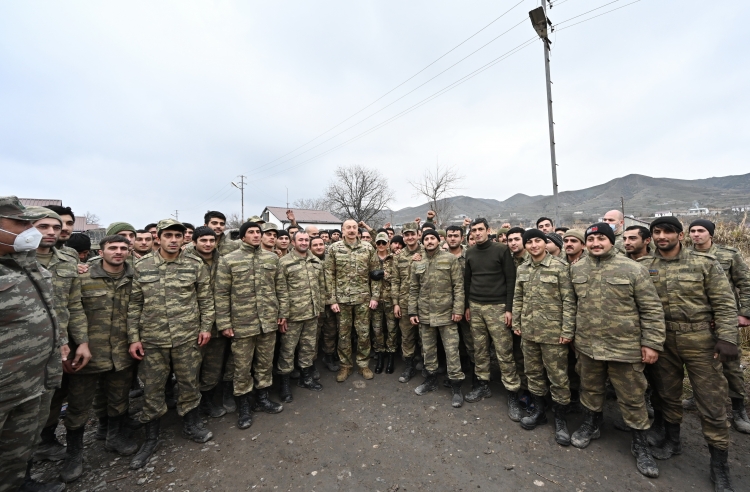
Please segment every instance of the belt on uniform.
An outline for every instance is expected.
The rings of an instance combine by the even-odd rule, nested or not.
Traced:
[[[711,325],[709,322],[687,323],[676,322],[666,321],[666,331],[683,332],[693,332],[711,329]]]

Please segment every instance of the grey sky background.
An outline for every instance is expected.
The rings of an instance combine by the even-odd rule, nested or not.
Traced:
[[[459,194],[502,200],[518,192],[534,195],[551,193],[542,45],[537,41],[452,90],[387,125],[321,157],[314,157],[390,118],[535,36],[527,14],[540,3],[526,0],[468,42],[348,122],[297,152],[305,151],[396,100],[519,22],[518,26],[462,62],[345,133],[301,155],[281,157],[365,107],[517,4],[517,0],[456,2],[378,0],[366,2],[0,2],[0,193],[33,198],[60,198],[80,215],[87,210],[99,214],[103,224],[124,219],[139,227],[179,210],[179,219],[199,223],[206,209],[240,212],[240,193],[228,184],[243,172],[248,176],[244,214],[258,214],[265,205],[284,206],[288,187],[289,200],[319,196],[338,165],[360,164],[382,170],[397,194],[392,209],[421,203],[408,184],[436,162],[457,167],[466,177]],[[750,13],[750,4],[734,0],[720,3],[645,0],[568,29],[562,28],[633,1],[622,0],[560,26],[552,38],[552,80],[561,191],[589,187],[629,173],[689,179],[749,173],[750,127],[746,122],[750,107],[750,66],[743,21]],[[554,24],[605,4],[612,0],[565,0],[549,11]]]

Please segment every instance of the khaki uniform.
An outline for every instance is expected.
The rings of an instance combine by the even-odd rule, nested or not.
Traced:
[[[220,256],[224,256],[230,253],[239,249],[242,243],[240,240],[233,240],[228,236],[224,234],[217,235],[216,249]]]
[[[624,255],[627,254],[624,245],[624,237],[623,239],[624,230],[623,230],[619,232],[615,232],[615,242],[614,246],[617,251]]]
[[[522,338],[514,333],[512,333],[513,341],[513,356],[516,366],[516,372],[521,382],[520,390],[524,390],[528,389],[528,383],[527,376],[525,372],[525,368],[524,353],[522,345]],[[517,268],[531,258],[529,254],[525,249],[520,257],[513,255],[514,262]]]
[[[426,252],[421,261],[412,263],[409,296],[409,317],[418,316],[420,333],[423,345],[424,367],[431,373],[436,373],[438,366],[438,331],[444,347],[449,377],[452,380],[464,380],[464,374],[461,369],[459,346],[459,337],[456,324],[452,319],[452,315],[461,314],[464,309],[464,288],[461,268],[457,257],[438,248],[432,255]]]
[[[210,274],[201,259],[191,254],[183,254],[168,262],[158,251],[137,261],[127,316],[128,343],[142,342],[146,354],[139,365],[139,376],[144,383],[145,401],[140,420],[145,423],[159,418],[167,412],[164,389],[172,364],[180,389],[177,404],[178,415],[183,416],[199,405],[201,395],[199,391],[199,374],[202,357],[197,342],[199,332],[210,333],[215,320],[215,314],[210,281]]]
[[[408,303],[411,275],[411,266],[414,255],[418,254],[424,256],[424,248],[420,242],[414,251],[410,251],[408,247],[403,249],[395,256],[392,264],[391,285],[391,296],[393,305],[399,305],[402,314],[399,320],[399,326],[402,338],[401,343],[402,354],[404,358],[414,357],[417,343],[417,328],[411,324],[408,318],[409,307]]]
[[[580,387],[581,403],[593,412],[601,412],[604,404],[606,379],[609,378],[615,390],[624,421],[631,429],[644,430],[650,427],[645,403],[646,379],[643,373],[645,365],[642,361],[641,347],[646,346],[661,353],[665,338],[664,311],[647,271],[642,266],[620,254],[614,248],[608,253],[600,257],[589,256],[570,266],[571,278],[577,299],[575,346],[578,354],[577,371],[581,378]]]
[[[656,388],[661,399],[665,420],[671,423],[681,423],[683,413],[682,400],[682,384],[686,369],[700,414],[704,437],[709,444],[724,451],[729,446],[729,427],[725,406],[728,391],[727,380],[723,376],[721,362],[713,357],[716,338],[738,345],[737,313],[736,302],[723,269],[714,256],[681,247],[681,251],[675,258],[665,259],[658,250],[651,256],[640,258],[639,263],[648,269],[664,308],[667,332],[664,350],[656,365]]]
[[[393,266],[394,256],[390,253],[383,259],[378,258],[380,265],[380,269],[384,270],[384,277],[381,282],[382,288],[378,308],[372,312],[372,327],[374,335],[373,344],[373,349],[377,352],[381,353],[386,352],[391,353],[395,353],[397,346],[397,342],[396,319],[394,313],[392,298],[392,284],[391,280],[393,272]]]
[[[326,304],[323,312],[318,319],[318,338],[322,338],[322,349],[325,355],[332,355],[336,353],[336,349],[338,334],[337,319],[336,315],[331,309],[329,304]],[[319,259],[324,266],[327,253],[325,253]],[[323,268],[324,278],[324,282],[326,285],[329,281],[325,274],[325,267]],[[325,246],[327,251],[328,245]],[[324,298],[324,303],[327,301]]]
[[[526,374],[529,390],[535,396],[545,396],[547,392],[545,377],[545,369],[550,381],[553,400],[562,405],[570,404],[570,391],[568,375],[568,346],[558,342],[561,337],[573,340],[575,333],[576,301],[567,263],[548,254],[539,262],[529,261],[522,264],[517,271],[513,305],[513,329],[521,332]]]
[[[273,358],[279,314],[279,304],[276,294],[276,271],[280,260],[274,253],[263,250],[261,246],[255,247],[242,242],[238,250],[220,258],[216,279],[215,290],[217,325],[223,330],[231,328],[234,332],[231,347],[235,362],[234,385],[234,396],[241,396],[251,392],[254,388],[263,389],[271,386]]]

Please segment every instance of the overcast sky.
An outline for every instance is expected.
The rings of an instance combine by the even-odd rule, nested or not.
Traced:
[[[123,219],[139,227],[179,210],[179,219],[198,223],[206,209],[240,212],[240,193],[229,184],[240,174],[248,175],[245,216],[258,213],[267,205],[284,206],[288,187],[289,200],[320,196],[337,166],[358,164],[382,170],[396,194],[393,209],[420,203],[409,184],[436,162],[457,167],[466,177],[460,194],[502,200],[518,192],[534,195],[551,193],[548,134],[542,43],[538,41],[408,114],[323,156],[315,157],[387,120],[534,37],[527,14],[539,1],[525,0],[473,38],[364,111],[295,153],[289,153],[361,110],[516,5],[517,0],[458,2],[414,1],[305,2],[0,2],[0,195],[61,199],[78,213],[97,212],[103,224]],[[552,75],[560,191],[585,188],[631,173],[690,179],[750,172],[750,94],[750,66],[744,22],[750,15],[750,3],[736,0],[720,3],[645,0],[567,29],[562,28],[633,1],[623,0],[561,25],[553,36]],[[549,17],[555,24],[605,4],[612,0],[566,0],[550,10]],[[517,27],[449,70],[451,65],[520,22]],[[340,135],[335,135],[412,91],[408,95]]]

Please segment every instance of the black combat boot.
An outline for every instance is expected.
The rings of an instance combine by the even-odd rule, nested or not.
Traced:
[[[281,404],[271,401],[268,397],[268,388],[258,389],[256,395],[253,411],[257,412],[261,411],[266,413],[273,414],[279,413],[283,410],[283,406]]]
[[[312,368],[314,367],[309,367],[307,368],[301,368],[301,376],[297,384],[298,387],[306,388],[315,391],[321,391],[323,388],[321,384],[314,379]]]
[[[648,434],[649,445],[653,447],[661,447],[663,444],[666,437],[665,422],[663,416],[663,412],[659,410],[655,410],[654,415],[654,419]]]
[[[533,430],[538,425],[542,425],[547,423],[546,410],[544,397],[531,394],[534,408],[530,414],[520,419],[520,423],[521,427],[527,430]]]
[[[211,439],[213,435],[211,431],[207,430],[203,425],[198,408],[196,407],[185,414],[183,418],[183,427],[182,434],[185,439],[189,439],[199,443],[204,443]]]
[[[404,383],[408,382],[416,373],[414,366],[414,357],[406,357],[405,360],[405,366],[403,371],[399,378],[399,382]]]
[[[34,453],[34,461],[41,461],[46,460],[53,461],[59,461],[66,458],[66,446],[62,445],[57,439],[55,433],[57,426],[57,422],[50,426],[43,428],[41,434],[41,441]]]
[[[223,405],[217,405],[214,400],[216,386],[210,390],[201,393],[201,401],[199,406],[200,412],[213,418],[218,418],[226,414],[227,412]]]
[[[728,462],[728,450],[720,450],[709,444],[710,460],[710,476],[715,488],[715,492],[733,492]]]
[[[325,354],[324,357],[324,363],[327,369],[331,372],[338,372],[339,370],[339,366],[335,359],[333,354]]]
[[[387,354],[387,358],[385,372],[387,374],[393,374],[394,370],[394,353],[390,352],[388,353]]]
[[[665,460],[674,455],[678,455],[682,453],[680,434],[680,424],[674,424],[664,420],[665,437],[661,446],[655,447],[652,450],[653,457],[660,460]]]
[[[452,408],[458,408],[462,407],[464,399],[461,389],[462,384],[464,380],[450,380],[450,383],[452,391]]]
[[[130,465],[130,469],[139,469],[146,465],[160,442],[159,440],[160,428],[160,419],[155,419],[145,424],[145,429],[146,439],[135,456],[131,461]]]
[[[237,397],[238,419],[238,429],[247,429],[253,424],[252,415],[252,408],[253,402],[252,393],[250,392]]]
[[[96,432],[95,437],[96,440],[105,440],[107,436],[108,424],[108,416],[98,418],[98,423]]]
[[[222,405],[227,412],[230,413],[235,412],[237,408],[235,400],[233,393],[233,381],[222,381]]]
[[[649,418],[655,418],[655,410],[652,403],[651,399],[651,395],[652,393],[651,389],[648,389],[645,394],[645,404],[646,402],[647,413]]]
[[[522,416],[520,404],[519,399],[519,392],[508,392],[508,414],[510,419],[515,422],[520,422]],[[546,422],[546,416],[545,419]]]
[[[636,459],[637,468],[640,473],[649,478],[658,478],[659,472],[657,465],[652,456],[648,443],[647,430],[640,430],[632,429],[632,437],[631,452]]]
[[[562,405],[558,403],[553,403],[553,407],[555,424],[555,439],[557,443],[563,446],[570,446],[570,435],[565,417],[570,407],[570,404],[566,405]]]
[[[82,475],[83,469],[83,441],[85,426],[79,429],[73,430],[67,430],[66,438],[67,442],[67,450],[65,460],[60,472],[60,478],[67,484],[76,480]]]
[[[381,374],[384,368],[384,353],[380,352],[376,352],[376,365],[374,371],[374,373],[379,374]]]
[[[280,398],[283,403],[289,403],[293,401],[293,398],[290,387],[290,374],[286,374],[281,376],[281,381],[279,393]]]
[[[478,402],[485,398],[491,397],[491,392],[489,386],[489,382],[487,381],[477,379],[476,384],[473,388],[465,397],[465,401],[472,403]]]
[[[126,414],[116,417],[109,417],[105,447],[106,450],[116,452],[122,456],[128,456],[134,454],[138,449],[137,444],[126,435]]]
[[[743,398],[731,398],[732,404],[732,412],[733,416],[732,423],[736,430],[741,433],[750,434],[750,420],[746,411]]]
[[[61,492],[66,489],[65,483],[61,482],[43,483],[35,480],[31,477],[32,461],[28,459],[26,472],[23,484],[18,490],[18,492]]]
[[[312,366],[310,366],[310,371],[312,376],[315,381],[318,381],[320,378],[320,374],[316,367],[315,368],[314,361]]]
[[[599,438],[601,434],[600,429],[603,419],[603,412],[594,412],[583,406],[584,420],[580,427],[575,431],[571,437],[571,444],[576,447],[582,449],[588,446],[591,440],[594,440]]]
[[[290,378],[293,379],[299,379],[301,373],[299,367],[295,364],[294,368],[290,374]]]
[[[415,393],[420,396],[433,391],[437,389],[437,372],[428,372],[428,373],[423,383],[418,386],[415,390]]]

